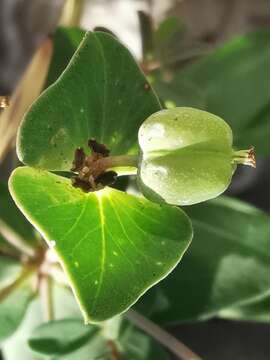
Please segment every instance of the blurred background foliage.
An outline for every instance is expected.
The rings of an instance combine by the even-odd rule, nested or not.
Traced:
[[[64,0],[0,0],[0,95],[12,95],[19,81],[15,100],[27,91],[31,96],[20,102],[21,107],[7,137],[4,130],[11,117],[1,118],[0,133],[6,146],[0,173],[1,180],[6,180],[17,162],[13,148],[16,131],[22,112],[35,98],[42,87],[52,54],[47,37],[55,33],[56,25],[80,25],[85,29],[101,28],[112,32],[130,47],[165,107],[186,105],[207,110],[223,117],[233,128],[236,147],[255,146],[258,157],[257,171],[244,168],[237,171],[228,193],[261,209],[226,198],[186,209],[195,226],[195,239],[179,268],[157,287],[153,288],[136,306],[137,310],[163,325],[206,359],[269,359],[270,349],[268,338],[270,313],[270,285],[269,281],[270,261],[270,228],[269,215],[265,212],[270,211],[269,172],[270,100],[269,84],[270,48],[270,3],[266,0],[170,0],[166,1],[144,0],[87,0],[70,15],[67,6],[63,14]],[[14,336],[5,341],[3,348],[5,360],[43,359],[29,350],[27,340],[31,339],[32,348],[43,354],[43,342],[47,329],[39,329],[32,339],[32,330],[41,323],[39,300],[31,301],[36,296],[31,284],[31,268],[26,277],[18,261],[19,253],[30,253],[33,246],[41,247],[39,237],[13,205],[5,184],[0,186],[0,224],[16,229],[16,236],[26,240],[26,247],[20,250],[16,241],[13,247],[3,240],[7,236],[3,225],[0,234],[0,290],[11,286],[17,278],[24,284],[6,298],[0,305],[0,315],[13,308],[12,316],[0,322],[0,341],[7,338],[20,326]],[[90,351],[94,358],[109,358],[114,351],[107,339],[105,345],[94,330],[80,336],[87,341],[78,343],[71,333],[64,340],[57,337],[63,323],[56,325],[56,351],[51,355],[55,359],[84,359]],[[167,355],[146,335],[121,319],[115,338],[127,359],[166,359]],[[53,82],[70,58],[81,38],[81,31],[73,30],[70,37],[58,32],[54,38],[55,50],[47,85]],[[54,289],[56,301],[56,319],[72,320],[75,327],[80,316],[73,298],[65,288],[58,287]],[[36,54],[35,73],[40,75],[40,81],[30,86],[33,81],[33,72],[24,73],[38,47],[42,53]],[[111,325],[106,324],[102,330],[112,333]],[[11,254],[9,261],[4,258],[4,254]],[[65,349],[73,349],[69,356]],[[70,0],[69,6],[74,6],[74,2]],[[58,56],[63,62],[59,66]]]

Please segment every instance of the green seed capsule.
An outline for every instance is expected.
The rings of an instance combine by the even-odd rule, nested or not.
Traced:
[[[152,201],[163,202],[178,205],[192,205],[216,197],[225,191],[229,185],[237,163],[255,166],[254,149],[239,151],[234,151],[232,147],[232,131],[228,124],[217,116],[207,112],[191,108],[182,107],[157,112],[149,117],[141,126],[139,132],[139,143],[141,151],[138,180],[139,186],[143,194]]]

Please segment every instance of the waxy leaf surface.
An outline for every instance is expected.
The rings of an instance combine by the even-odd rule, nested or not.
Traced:
[[[87,147],[87,143],[90,138],[95,138],[98,142],[106,144],[113,154],[124,154],[128,152],[136,151],[137,135],[140,124],[151,114],[159,110],[160,106],[156,96],[128,50],[111,35],[100,32],[87,33],[83,41],[66,69],[57,81],[44,92],[27,114],[20,129],[18,140],[18,154],[22,162],[28,165],[51,170],[70,170],[76,147]]]
[[[145,199],[135,197],[113,189],[107,188],[98,192],[85,194],[80,190],[72,187],[70,180],[42,170],[25,167],[16,169],[10,180],[10,190],[17,204],[26,216],[55,250],[70,280],[74,292],[78,300],[86,321],[102,321],[126,310],[149,288],[167,275],[179,262],[192,237],[192,231],[189,219],[180,209],[171,206],[154,204]]]

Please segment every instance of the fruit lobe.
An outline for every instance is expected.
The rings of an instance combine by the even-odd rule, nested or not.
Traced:
[[[178,205],[192,205],[215,197],[225,191],[229,184],[236,167],[234,160],[234,152],[232,146],[232,131],[226,122],[217,116],[201,110],[184,107],[160,111],[150,116],[142,125],[139,130],[139,142],[141,153],[139,168],[138,184],[143,194],[152,201],[163,202]]]

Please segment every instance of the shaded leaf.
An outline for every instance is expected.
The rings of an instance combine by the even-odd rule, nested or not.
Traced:
[[[126,324],[125,328],[122,332],[119,339],[120,348],[123,352],[126,359],[135,360],[153,360],[151,359],[160,360],[165,360],[170,358],[163,347],[146,334],[129,324]]]
[[[194,228],[194,239],[180,266],[160,284],[156,290],[159,294],[156,300],[152,300],[153,305],[152,316],[156,321],[164,323],[174,323],[208,318],[216,314],[223,309],[245,302],[250,301],[264,295],[269,291],[270,285],[269,273],[270,269],[270,245],[269,241],[270,231],[270,220],[269,216],[255,208],[238,201],[224,197],[205,203],[185,208],[191,218]],[[153,296],[153,290],[150,290],[139,304],[141,312],[143,308],[143,302],[147,300],[147,296]],[[148,304],[146,308],[149,313]]]
[[[73,352],[84,345],[85,343],[89,341],[92,336],[94,336],[98,328],[94,326],[85,325],[81,319],[62,319],[64,320],[53,321],[45,323],[34,329],[34,330],[28,341],[30,347],[35,351],[43,354],[52,355],[61,355]]]
[[[160,206],[143,199],[132,196],[110,188],[106,188],[98,192],[85,194],[80,190],[73,187],[68,179],[43,171],[25,167],[16,169],[10,180],[10,190],[17,204],[26,216],[43,235],[49,245],[55,245],[55,249],[68,276],[86,321],[99,321],[107,319],[127,309],[149,288],[166,276],[179,262],[191,239],[192,233],[191,226],[188,218],[180,209],[165,205]]]
[[[53,54],[48,74],[45,87],[46,88],[52,84],[57,80],[68,64],[75,52],[83,38],[85,34],[84,30],[77,28],[67,28],[59,27],[53,36]]]
[[[0,293],[1,295],[1,290],[9,286],[13,283],[14,283],[16,279],[20,276],[22,269],[22,267],[20,263],[14,259],[8,257],[2,256],[0,256]]]
[[[173,82],[180,85],[184,81],[192,82],[202,90],[206,98],[207,107],[206,110],[222,117],[229,123],[233,130],[237,146],[246,148],[252,144],[256,147],[256,151],[261,154],[269,154],[269,147],[267,146],[270,130],[268,119],[269,115],[270,94],[269,89],[270,75],[269,71],[270,51],[270,32],[266,30],[264,31],[257,31],[244,36],[237,37],[202,59],[188,66],[182,71],[177,74]],[[262,116],[262,111],[266,111],[267,115]],[[261,126],[263,130],[260,131]]]
[[[137,142],[137,132],[140,125],[149,115],[160,109],[158,100],[128,50],[111,35],[97,32],[98,33],[88,33],[68,66],[57,82],[47,89],[30,110],[23,121],[18,139],[18,153],[20,158],[25,164],[52,170],[70,170],[76,147],[82,147],[87,148],[88,139],[94,138],[100,143],[104,143],[115,154],[123,154],[133,150]]]
[[[228,319],[237,320],[249,321],[264,322],[270,322],[270,298],[269,294],[259,299],[256,299],[256,301],[252,301],[238,306],[234,306],[220,311],[218,315],[219,317]]]
[[[155,90],[164,104],[166,108],[173,107],[177,107],[181,106],[198,108],[203,110],[206,109],[206,101],[203,93],[201,89],[192,82],[186,82],[182,81],[181,84],[173,79],[171,81],[167,82],[162,78],[162,74],[156,72],[153,76],[152,84]]]
[[[43,323],[43,315],[42,306],[38,297],[30,303],[25,316],[19,328],[14,335],[5,341],[2,347],[5,360],[46,360],[47,356],[36,353],[29,349],[28,339],[35,328]],[[80,315],[78,308],[73,295],[70,290],[59,286],[53,286],[54,312],[56,319],[62,319],[67,317],[71,318],[79,317]]]
[[[13,334],[16,330],[22,321],[26,311],[29,303],[33,296],[33,290],[30,283],[28,279],[27,279],[10,293],[6,296],[3,296],[0,303],[0,343],[1,343]]]

